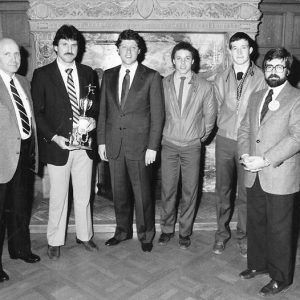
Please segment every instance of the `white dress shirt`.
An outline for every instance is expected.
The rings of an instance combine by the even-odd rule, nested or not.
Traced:
[[[119,98],[119,102],[121,101],[121,97],[122,85],[124,77],[126,74],[126,70],[129,69],[130,71],[129,76],[130,74],[130,83],[129,88],[130,88],[138,66],[138,62],[135,62],[135,63],[128,67],[126,67],[122,65],[121,66],[119,73],[118,91]]]
[[[191,83],[192,72],[188,72],[187,74],[183,75],[177,72],[175,72],[174,75],[174,84],[177,97],[178,100],[180,85],[181,79],[179,78],[183,77],[187,77],[186,78],[184,81],[182,99],[181,112],[181,114],[183,110],[186,103]]]

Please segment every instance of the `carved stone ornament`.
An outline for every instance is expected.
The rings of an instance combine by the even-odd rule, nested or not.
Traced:
[[[85,31],[97,31],[101,30],[118,31],[128,27],[141,30],[163,31],[205,31],[209,30],[216,31],[234,31],[238,27],[249,29],[250,32],[256,32],[258,24],[261,14],[257,6],[261,0],[251,0],[245,1],[235,0],[176,0],[91,0],[87,1],[77,0],[29,0],[29,6],[28,14],[32,31],[40,31],[55,30],[64,23],[72,23],[79,29]],[[233,24],[239,24],[237,27]]]

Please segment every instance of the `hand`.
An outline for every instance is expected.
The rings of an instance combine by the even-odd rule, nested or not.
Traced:
[[[145,159],[145,165],[147,166],[154,162],[156,158],[156,153],[158,152],[150,149],[148,149],[146,150]]]
[[[265,167],[268,166],[267,162],[265,161],[263,157],[259,156],[248,156],[245,160],[244,164],[245,166],[245,170],[252,172],[257,172],[261,170]]]
[[[248,160],[249,154],[245,154],[241,155],[241,156],[239,160],[240,164],[244,166],[246,165],[244,164],[246,164]]]
[[[68,150],[72,150],[66,143],[70,142],[69,141],[68,139],[62,136],[56,135],[52,138],[52,141],[56,143],[61,149]]]
[[[89,124],[86,130],[88,132],[89,132],[96,128],[96,123],[95,119],[90,117],[89,119],[88,117]]]
[[[106,145],[104,144],[100,145],[98,147],[98,152],[101,159],[101,160],[106,161],[108,161],[106,154]]]

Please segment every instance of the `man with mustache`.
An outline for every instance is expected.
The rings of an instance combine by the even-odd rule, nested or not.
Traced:
[[[294,264],[292,249],[292,230],[294,201],[300,188],[300,91],[289,84],[287,78],[291,71],[292,56],[285,48],[278,48],[269,50],[264,58],[263,65],[265,78],[268,88],[260,91],[252,95],[245,117],[242,121],[238,134],[238,150],[241,158],[241,162],[245,169],[245,183],[247,190],[248,268],[239,274],[242,279],[249,279],[262,274],[269,274],[271,281],[260,290],[260,295],[265,296],[277,294],[285,290],[292,284]]]
[[[90,203],[92,168],[94,152],[81,149],[74,150],[68,143],[73,131],[78,125],[79,113],[78,100],[87,95],[87,86],[96,84],[95,77],[93,71],[90,67],[75,62],[77,55],[81,38],[80,32],[73,25],[63,25],[56,33],[53,44],[58,57],[55,61],[34,71],[32,82],[32,94],[36,116],[39,139],[41,161],[47,165],[50,181],[49,217],[47,230],[48,248],[48,255],[50,259],[58,259],[60,255],[60,246],[64,245],[65,241],[66,224],[68,207],[68,197],[70,178],[72,178],[76,232],[76,242],[83,245],[87,251],[96,251],[97,247],[92,240],[93,232],[92,227]],[[89,122],[87,132],[95,129],[95,119],[97,115],[96,103],[94,100],[92,107],[88,110]]]

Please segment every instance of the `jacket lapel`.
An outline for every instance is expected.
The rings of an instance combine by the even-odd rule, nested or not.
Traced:
[[[186,102],[183,108],[182,115],[186,115],[187,111],[189,111],[188,108],[194,101],[196,94],[196,92],[198,88],[199,82],[196,82],[194,72],[190,81],[190,84],[191,82],[189,89],[187,97]],[[198,96],[200,100],[203,97],[199,97],[199,94]]]
[[[120,110],[119,91],[119,74],[121,66],[120,64],[119,66],[115,67],[111,75],[111,78],[109,78],[110,82],[109,81],[110,87],[109,91],[110,90],[111,91],[113,100],[114,100],[116,105]]]
[[[57,89],[61,91],[61,94],[64,94],[64,97],[66,101],[69,101],[69,97],[61,74],[58,67],[56,60],[51,64],[50,72],[49,72],[51,80],[52,80],[56,88]]]
[[[179,105],[177,99],[177,98],[174,81],[174,76],[175,72],[169,76],[168,77],[166,80],[166,84],[167,94],[171,96],[167,97],[170,99],[170,106],[171,104],[174,108],[177,115],[180,116],[181,114],[179,109]]]
[[[0,77],[0,100],[11,112],[13,114],[16,121],[17,123],[17,119],[15,113],[14,107],[10,97],[9,93],[5,84],[1,76]]]

